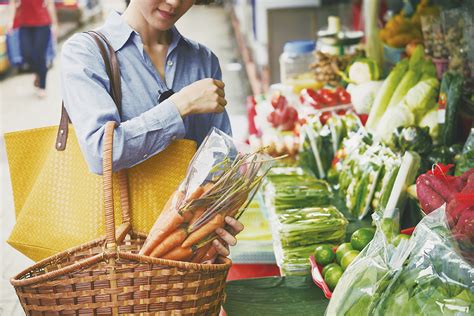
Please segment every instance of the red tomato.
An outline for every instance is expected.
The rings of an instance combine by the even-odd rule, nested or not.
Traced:
[[[323,112],[320,117],[320,121],[322,125],[326,124],[327,120],[332,116],[331,112]]]
[[[358,115],[360,119],[363,126],[365,126],[366,123],[368,118],[368,114],[360,114]]]
[[[346,114],[346,110],[344,109],[340,109],[342,110],[338,110],[336,113],[339,115],[341,115],[341,116]]]
[[[326,96],[333,96],[334,94],[332,90],[323,88],[316,91],[316,95],[317,94],[323,97]]]
[[[337,95],[338,96],[339,104],[347,104],[351,102],[351,97],[349,93],[345,90],[343,89],[339,91]]]
[[[337,105],[338,101],[336,97],[332,95],[324,95],[323,98],[323,103],[327,106],[333,106]]]

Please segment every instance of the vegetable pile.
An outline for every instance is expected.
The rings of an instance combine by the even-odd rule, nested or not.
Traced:
[[[326,312],[327,315],[348,315],[352,316],[365,315],[372,315],[381,297],[389,285],[391,279],[403,266],[403,264],[409,253],[408,250],[409,240],[406,238],[400,238],[398,234],[399,230],[397,214],[393,214],[395,218],[382,218],[377,214],[373,215],[377,228],[374,237],[346,269],[339,281],[333,293]],[[397,246],[393,245],[398,242]]]
[[[429,0],[422,0],[418,5],[415,12],[411,17],[407,16],[403,10],[398,14],[388,21],[384,28],[380,31],[380,36],[383,42],[392,47],[401,48],[414,41],[421,41],[422,39],[420,16],[423,15],[439,15],[439,8],[435,6],[429,6]]]
[[[264,188],[264,195],[265,203],[270,214],[270,223],[272,228],[274,243],[274,247],[277,263],[287,275],[302,274],[306,276],[309,272],[308,258],[319,243],[330,243],[337,244],[341,242],[345,235],[348,222],[335,206],[331,206],[332,193],[329,186],[326,182],[316,179],[308,175],[302,175],[302,169],[297,170],[281,168],[275,170],[268,175]]]
[[[416,182],[417,194],[422,208],[427,215],[447,202],[446,214],[452,233],[466,257],[469,261],[474,262],[474,169],[470,169],[460,176],[450,176],[446,174],[452,166],[437,165],[434,169],[418,177]]]
[[[373,239],[375,230],[372,228],[360,228],[352,234],[350,242],[339,245],[335,253],[331,247],[327,245],[317,246],[315,254],[315,259],[319,266],[318,268],[323,267],[321,273],[330,290],[334,290],[342,274],[347,268],[356,258],[357,256],[369,243]]]
[[[327,54],[316,50],[315,57],[315,63],[311,64],[311,68],[315,75],[316,80],[325,84],[328,84],[332,86],[337,86],[341,78],[340,73],[346,69],[350,62],[354,57],[350,55],[339,56]]]
[[[400,126],[421,125],[421,122],[426,121],[426,115],[436,108],[437,91],[439,83],[436,77],[436,70],[434,64],[430,61],[424,60],[424,54],[422,45],[418,45],[409,60],[405,59],[397,64],[384,82],[380,90],[376,96],[374,102],[370,111],[366,127],[368,131],[374,133],[375,139],[389,142],[392,132]]]
[[[348,137],[351,133],[358,131],[362,125],[358,117],[352,113],[348,113],[341,115],[334,114],[322,124],[321,118],[324,114],[319,117],[311,119],[306,125],[302,127],[300,134],[300,140],[299,163],[305,170],[317,178],[322,179],[326,178],[336,153],[340,148],[344,139]]]
[[[310,106],[317,110],[337,105],[342,105],[351,103],[351,96],[343,87],[339,87],[334,90],[324,88],[317,90],[307,89],[303,89],[300,93],[300,101],[302,105]]]
[[[444,209],[442,208],[426,216],[416,228],[411,241],[411,251],[410,256],[403,269],[394,276],[379,302],[374,314],[375,315],[472,315],[474,304],[473,280],[474,270],[473,266],[457,253],[455,243],[447,226]]]
[[[269,167],[269,162],[261,152],[246,154],[237,152],[234,144],[231,138],[217,129],[213,129],[204,141],[195,155],[188,169],[187,176],[176,193],[171,197],[153,227],[139,254],[164,259],[195,262],[199,263],[214,259],[216,255],[215,249],[211,243],[216,238],[215,229],[225,227],[224,217],[229,216],[239,218],[256,191]]]

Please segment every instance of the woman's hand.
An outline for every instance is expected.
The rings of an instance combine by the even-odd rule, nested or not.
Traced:
[[[182,117],[191,114],[218,113],[223,112],[227,102],[225,98],[224,83],[221,81],[209,78],[207,78],[195,82],[185,87],[181,90],[170,97],[177,107]]]
[[[229,256],[230,252],[229,249],[229,245],[232,246],[236,245],[237,241],[238,240],[234,237],[244,229],[244,225],[237,220],[229,216],[225,217],[225,221],[230,228],[230,231],[220,228],[216,230],[216,233],[224,243],[224,245],[219,239],[213,240],[213,245],[216,249],[217,253],[225,257]]]

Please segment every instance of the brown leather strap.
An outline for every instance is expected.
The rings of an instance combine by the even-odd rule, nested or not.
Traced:
[[[110,84],[110,94],[116,105],[120,116],[121,116],[121,111],[122,95],[121,90],[120,67],[114,50],[110,43],[104,35],[98,31],[90,31],[85,33],[91,36],[94,40],[99,48],[101,55],[103,59]],[[68,123],[70,123],[70,119],[63,102],[62,106],[60,123],[58,129],[55,148],[59,151],[64,151],[66,147],[68,132]]]
[[[70,121],[69,117],[66,110],[64,106],[64,101],[62,104],[61,117],[56,140],[56,149],[59,151],[64,151],[66,146],[66,143],[68,135],[68,124]]]

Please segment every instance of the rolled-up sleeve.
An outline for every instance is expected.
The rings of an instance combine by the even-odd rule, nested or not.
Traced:
[[[102,148],[105,124],[109,121],[121,122],[115,129],[113,152],[113,171],[131,167],[164,150],[172,140],[184,137],[185,133],[184,123],[174,103],[169,99],[134,118],[122,122],[117,108],[109,93],[109,80],[98,48],[91,38],[85,34],[77,34],[64,44],[61,57],[61,71],[63,100],[75,130],[81,149],[91,171],[98,174],[102,174]]]

